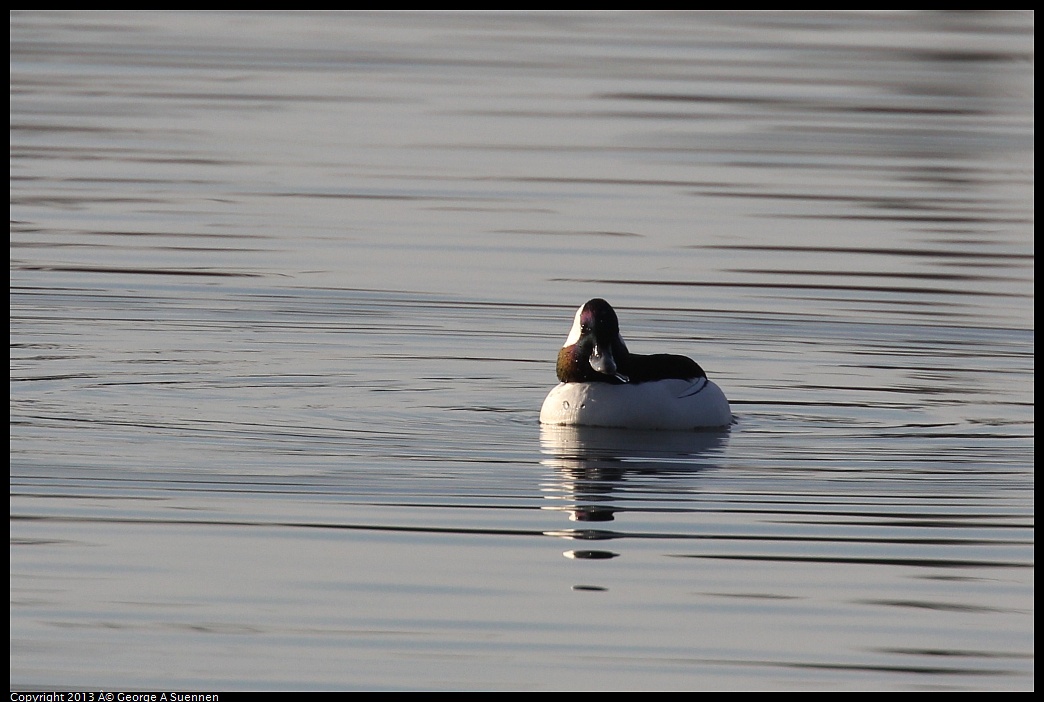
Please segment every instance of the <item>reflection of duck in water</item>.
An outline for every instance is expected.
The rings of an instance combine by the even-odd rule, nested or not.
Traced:
[[[711,432],[620,431],[612,428],[542,425],[540,429],[541,464],[554,469],[555,480],[544,485],[545,497],[563,503],[545,508],[568,512],[571,522],[612,522],[616,512],[639,508],[632,495],[621,503],[621,495],[627,492],[629,484],[652,479],[672,479],[691,480],[693,476],[714,464],[712,457],[725,448],[729,434],[723,431]]]
[[[589,301],[577,311],[569,336],[558,354],[557,373],[560,382],[545,398],[540,415],[542,424],[666,430],[683,430],[724,427],[732,423],[731,407],[724,394],[696,362],[685,356],[666,354],[642,355],[630,353],[620,335],[617,315],[607,301],[595,298]]]
[[[540,427],[541,463],[555,469],[564,482],[573,485],[573,493],[582,485],[584,493],[593,496],[613,493],[623,482],[642,476],[687,477],[714,464],[711,457],[726,447],[729,435],[726,431],[687,432],[635,431],[622,432],[612,428],[544,425]]]
[[[553,469],[552,479],[542,484],[542,491],[549,504],[544,509],[567,514],[570,521],[582,523],[575,527],[544,532],[549,536],[584,542],[605,541],[635,536],[624,531],[606,529],[619,513],[663,509],[661,496],[654,498],[655,506],[646,503],[647,495],[675,494],[675,487],[663,488],[664,494],[652,488],[650,481],[679,480],[679,495],[688,492],[694,477],[706,468],[714,466],[712,456],[721,452],[730,436],[727,431],[621,431],[613,428],[555,425],[540,426],[541,464]],[[601,559],[618,557],[619,553],[602,549],[583,548],[564,552],[566,557],[576,559]],[[605,589],[578,585],[577,589]]]

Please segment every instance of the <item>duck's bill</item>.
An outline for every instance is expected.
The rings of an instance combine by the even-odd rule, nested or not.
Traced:
[[[596,344],[593,349],[589,358],[589,362],[593,369],[602,374],[615,377],[623,383],[628,383],[628,377],[618,372],[610,347],[606,347]]]

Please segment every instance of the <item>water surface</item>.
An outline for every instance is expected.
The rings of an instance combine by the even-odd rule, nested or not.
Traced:
[[[20,688],[1023,690],[1033,689],[1034,14],[1017,12],[559,13],[14,13],[11,34],[11,685]],[[730,431],[690,434],[546,430],[536,420],[576,306],[597,295],[616,305],[631,349],[691,354],[729,395],[737,419]]]

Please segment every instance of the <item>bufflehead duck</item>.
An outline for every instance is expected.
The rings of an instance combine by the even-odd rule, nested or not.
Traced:
[[[620,335],[617,314],[606,300],[595,298],[578,308],[570,334],[557,357],[557,375],[560,382],[545,398],[540,415],[542,424],[672,430],[724,427],[732,423],[731,407],[724,394],[696,362],[685,356],[666,354],[641,355],[630,353]]]

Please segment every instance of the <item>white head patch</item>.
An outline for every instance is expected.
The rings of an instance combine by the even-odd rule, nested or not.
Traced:
[[[582,327],[581,316],[585,305],[581,305],[578,309],[575,315],[573,324],[571,329],[563,346],[564,347],[571,346],[580,340]]]

